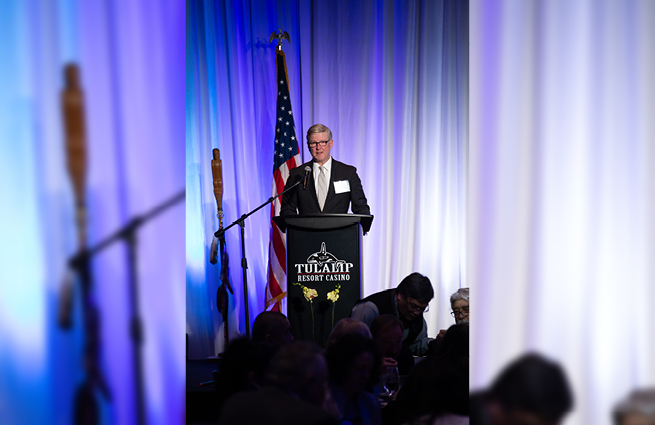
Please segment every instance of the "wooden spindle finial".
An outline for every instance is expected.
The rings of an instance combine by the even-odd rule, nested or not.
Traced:
[[[219,228],[223,227],[222,221],[223,217],[222,201],[223,191],[222,164],[220,157],[220,152],[218,148],[213,148],[213,158],[211,162],[213,179],[214,194],[215,196],[217,206],[219,222]]]
[[[75,200],[79,247],[83,248],[86,243],[86,210],[85,187],[87,169],[86,146],[86,130],[84,110],[84,94],[80,84],[79,69],[76,64],[67,64],[64,70],[65,86],[61,96],[67,156],[67,165],[72,182]]]

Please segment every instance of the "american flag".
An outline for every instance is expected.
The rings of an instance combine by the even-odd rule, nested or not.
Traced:
[[[277,80],[278,95],[277,100],[277,113],[274,151],[273,180],[272,197],[282,192],[290,171],[301,163],[290,99],[284,51],[276,50]],[[271,228],[269,250],[268,278],[265,296],[265,305],[267,310],[282,312],[282,301],[286,295],[286,241],[285,236],[273,222],[272,217],[279,215],[281,207],[281,199],[277,197],[271,206]]]

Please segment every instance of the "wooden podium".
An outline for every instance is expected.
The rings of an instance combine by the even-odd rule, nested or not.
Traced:
[[[362,230],[366,233],[370,228],[374,216],[368,215],[344,214],[307,214],[273,218],[278,227],[287,234],[287,314],[291,327],[291,331],[295,339],[312,341],[324,347],[334,325],[341,319],[349,316],[354,303],[359,299],[362,279],[361,262],[361,252]]]

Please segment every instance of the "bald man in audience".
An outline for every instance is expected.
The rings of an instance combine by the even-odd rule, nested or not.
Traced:
[[[286,316],[280,312],[268,311],[264,311],[258,315],[253,324],[252,331],[252,340],[254,343],[267,345],[277,350],[295,340],[290,330],[290,324]]]

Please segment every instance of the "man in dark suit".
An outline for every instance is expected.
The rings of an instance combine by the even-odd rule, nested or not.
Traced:
[[[307,131],[307,142],[313,160],[291,170],[285,189],[302,178],[304,182],[283,196],[280,216],[286,216],[300,214],[325,213],[341,214],[347,213],[350,205],[353,213],[370,215],[370,210],[356,168],[337,161],[332,158],[330,152],[333,146],[332,134],[329,128],[321,124],[315,124]]]

